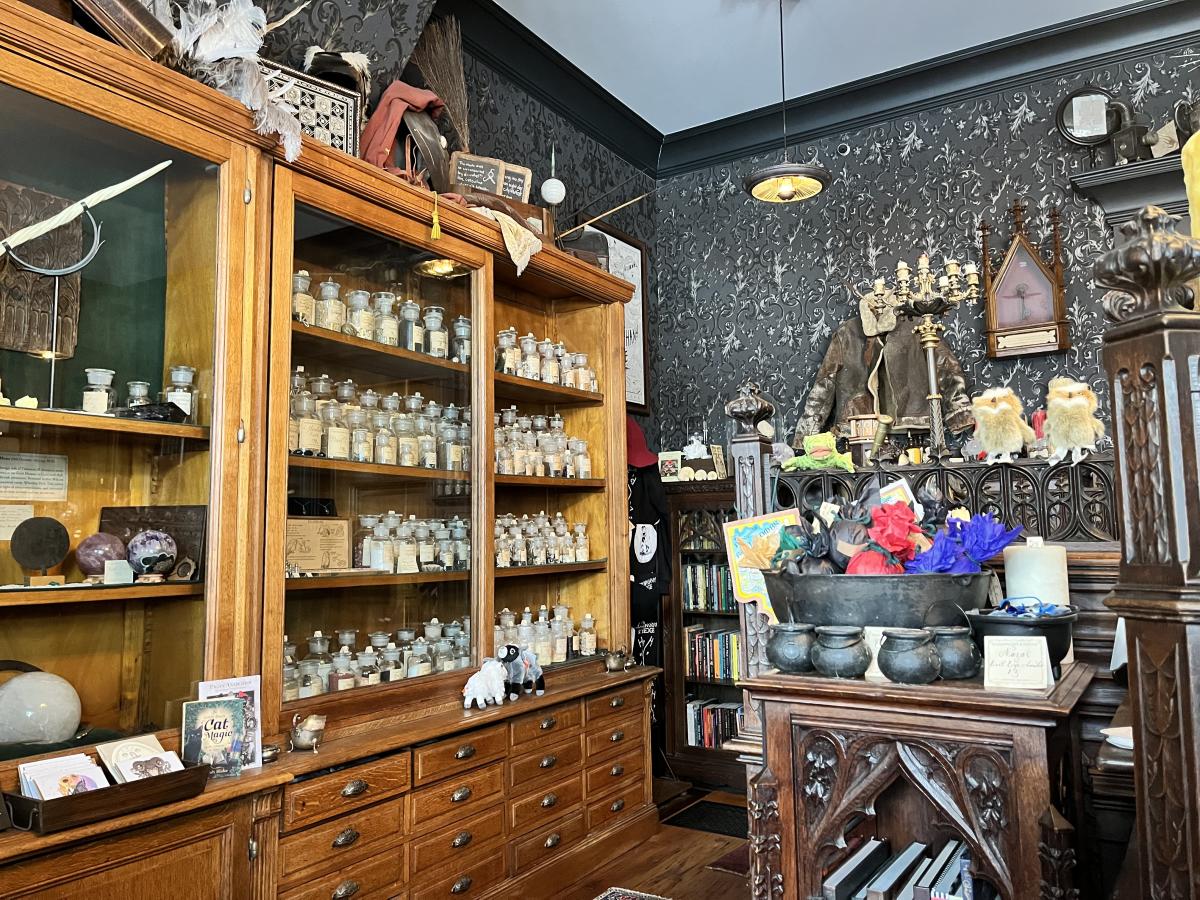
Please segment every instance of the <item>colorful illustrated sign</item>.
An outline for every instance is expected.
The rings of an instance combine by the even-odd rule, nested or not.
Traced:
[[[726,549],[730,564],[735,599],[741,603],[757,601],[761,612],[767,615],[770,623],[775,624],[779,621],[770,602],[762,570],[772,568],[771,561],[779,546],[779,535],[783,528],[790,525],[800,525],[800,515],[796,509],[783,511],[724,523]]]

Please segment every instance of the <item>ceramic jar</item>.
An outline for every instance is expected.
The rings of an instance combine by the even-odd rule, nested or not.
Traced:
[[[765,649],[768,661],[783,674],[798,674],[811,672],[813,668],[812,652],[816,640],[814,626],[810,624],[782,622],[772,627]]]
[[[870,666],[871,653],[863,638],[863,628],[858,626],[818,626],[816,630],[816,642],[812,651],[812,661],[815,668],[821,675],[840,678],[861,678]]]
[[[878,662],[881,671],[890,681],[907,684],[928,684],[937,679],[941,669],[941,663],[930,632],[922,629],[885,629],[883,640],[878,652]]]
[[[940,658],[941,665],[940,678],[952,680],[972,678],[979,672],[982,659],[980,652],[971,636],[970,628],[963,626],[926,627],[933,636],[934,645]]]

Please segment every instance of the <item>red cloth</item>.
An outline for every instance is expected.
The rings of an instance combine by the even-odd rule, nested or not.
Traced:
[[[403,116],[410,108],[417,111],[427,111],[436,119],[443,111],[444,105],[440,98],[431,91],[420,89],[400,81],[394,81],[383,93],[361,136],[361,158],[370,163],[387,170],[394,170],[394,153],[396,138]]]
[[[658,460],[657,456],[648,449],[646,438],[643,429],[632,417],[627,415],[627,462],[629,466],[639,468],[657,464]]]

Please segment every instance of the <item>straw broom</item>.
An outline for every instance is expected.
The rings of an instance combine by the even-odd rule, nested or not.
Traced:
[[[417,66],[429,89],[439,96],[445,105],[446,111],[458,134],[463,152],[469,152],[470,142],[468,119],[469,108],[463,61],[461,30],[457,19],[446,15],[429,23],[415,48],[410,61]]]

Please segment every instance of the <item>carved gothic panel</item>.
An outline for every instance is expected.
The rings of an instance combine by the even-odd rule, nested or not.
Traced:
[[[753,900],[773,900],[783,894],[783,882],[781,852],[781,825],[778,800],[779,794],[778,780],[769,767],[764,767],[749,781],[748,802],[750,857],[751,864],[750,875],[751,893]]]
[[[1117,373],[1115,380],[1116,394],[1114,411],[1120,431],[1121,453],[1125,471],[1122,497],[1124,516],[1128,534],[1124,542],[1125,558],[1128,563],[1147,565],[1164,564],[1171,562],[1170,531],[1164,494],[1164,475],[1157,370],[1147,362],[1135,373],[1125,368]]]

